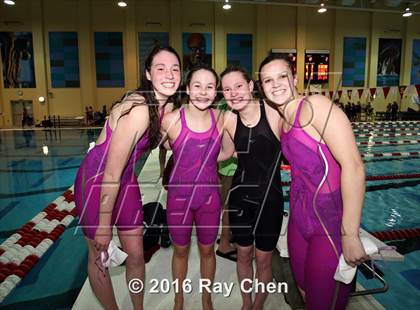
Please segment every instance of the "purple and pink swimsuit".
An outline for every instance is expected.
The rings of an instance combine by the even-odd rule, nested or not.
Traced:
[[[217,168],[217,159],[220,149],[220,138],[213,110],[210,109],[212,123],[210,129],[204,132],[193,132],[186,124],[185,112],[182,107],[179,111],[182,129],[172,146],[174,161],[174,165],[169,179],[167,203],[167,220],[170,234],[175,245],[184,246],[190,243],[193,223],[195,223],[197,236],[199,243],[205,245],[213,244],[217,236],[220,219],[221,206]]]
[[[79,225],[81,226],[86,237],[93,240],[95,236],[99,223],[100,203],[100,199],[103,175],[107,160],[112,131],[107,120],[105,126],[106,134],[106,138],[104,142],[95,146],[86,156],[81,165],[77,173],[74,185],[74,192],[76,209],[79,216]],[[111,225],[115,225],[121,230],[129,230],[139,228],[143,223],[143,211],[140,190],[135,173],[135,165],[143,153],[149,149],[149,131],[147,130],[136,144],[125,167],[121,176],[119,192],[112,213]]]
[[[299,103],[293,127],[287,132],[281,132],[282,151],[291,165],[291,171],[292,181],[290,191],[290,218],[288,226],[288,248],[290,255],[292,269],[299,287],[305,291],[307,309],[345,309],[351,290],[351,284],[347,285],[334,281],[334,275],[342,249],[341,238],[341,229],[343,210],[343,205],[341,193],[341,168],[331,153],[327,145],[316,140],[306,133],[299,120],[302,107],[305,97]]]

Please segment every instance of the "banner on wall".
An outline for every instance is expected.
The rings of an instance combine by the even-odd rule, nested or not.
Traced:
[[[139,51],[139,55],[140,73],[142,73],[144,69],[144,64],[148,56],[152,50],[156,47],[165,47],[169,46],[169,32],[138,32]]]
[[[370,95],[373,97],[376,93],[376,88],[370,88]]]
[[[125,83],[124,74],[123,45],[123,32],[94,32],[95,59],[97,87],[101,88],[124,87]]]
[[[51,74],[51,86],[54,88],[76,88],[80,87],[79,59],[78,56],[78,37],[77,32],[48,32],[49,42],[49,50]]]
[[[358,89],[357,92],[358,90],[359,99],[363,98],[362,97],[362,95],[364,91],[364,89]]]
[[[386,99],[390,90],[390,87],[383,87],[384,98]]]
[[[360,37],[344,37],[343,56],[343,67],[342,86],[347,87],[363,87],[365,80],[365,73],[366,51],[366,38]]]
[[[413,40],[412,63],[411,70],[411,84],[420,84],[420,39]]]
[[[3,82],[4,88],[35,88],[36,86],[34,70],[34,60],[32,34],[31,32],[0,32],[0,47],[3,71]]]
[[[390,39],[380,38],[379,41],[378,55],[377,78],[377,86],[398,86],[400,77],[401,51],[402,39]]]
[[[227,65],[236,65],[245,68],[250,76],[253,76],[252,67],[252,34],[227,34],[226,41],[227,39]]]
[[[183,33],[182,37],[183,51],[183,64],[184,78],[191,68],[201,63],[204,63],[212,67],[212,33]]]

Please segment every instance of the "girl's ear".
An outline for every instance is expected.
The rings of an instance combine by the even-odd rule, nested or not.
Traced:
[[[254,89],[254,82],[251,80],[248,84],[250,92],[252,93]]]
[[[146,72],[146,76],[147,80],[151,81],[151,75],[149,71],[147,69]]]
[[[186,87],[186,91],[187,95],[190,95],[190,92],[188,84]]]

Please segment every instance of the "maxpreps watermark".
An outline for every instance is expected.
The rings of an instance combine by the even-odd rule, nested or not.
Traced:
[[[182,292],[186,294],[191,294],[194,290],[191,279],[186,279],[181,282],[178,279],[171,281],[167,279],[152,279],[147,282],[151,288],[147,290],[149,294],[168,294],[172,292],[177,293]],[[244,293],[288,293],[288,284],[285,282],[274,282],[264,283],[257,280],[245,279],[240,282],[239,287],[240,291]],[[199,281],[197,289],[200,294],[207,292],[213,294],[221,294],[225,297],[230,297],[235,287],[235,283],[230,282],[212,282],[208,279],[199,279]],[[140,279],[134,278],[129,281],[128,286],[131,293],[139,293],[143,291],[144,285]]]

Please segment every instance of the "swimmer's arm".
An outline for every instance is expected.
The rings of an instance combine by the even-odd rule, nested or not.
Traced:
[[[224,130],[222,137],[221,149],[218,156],[217,161],[222,161],[226,160],[230,158],[234,155],[235,151],[234,145],[228,133],[227,134],[227,130]]]
[[[108,230],[111,222],[112,212],[120,187],[120,180],[121,176],[135,145],[147,129],[149,124],[149,115],[147,106],[143,105],[132,108],[130,113],[120,118],[113,132],[110,143],[103,179],[101,190],[99,223],[105,231]]]
[[[343,246],[343,253],[347,261],[351,264],[355,264],[365,255],[363,249],[360,249],[359,231],[365,191],[365,174],[364,165],[357,147],[351,125],[344,112],[336,106],[332,104],[330,100],[322,96],[311,96],[316,98],[310,101],[314,104],[315,117],[312,124],[320,134],[341,167],[341,189],[343,204],[342,234]],[[346,253],[346,246],[345,241],[347,244],[347,250],[352,249]]]
[[[224,112],[223,115],[222,135],[221,142],[221,149],[218,156],[217,161],[223,161],[229,159],[236,154],[234,145],[233,140],[229,131],[230,127],[232,127],[232,122],[230,118],[232,116],[230,112]]]
[[[170,150],[171,148],[169,141],[169,139],[167,131],[168,125],[167,126],[168,121],[166,115],[163,118],[161,126],[161,130],[162,140],[161,144],[166,150]]]
[[[165,149],[169,150],[171,149],[170,140],[172,135],[173,127],[175,126],[177,119],[176,120],[176,115],[180,113],[173,112],[169,112],[164,115],[161,126],[161,130],[163,142],[163,147],[164,145]]]

